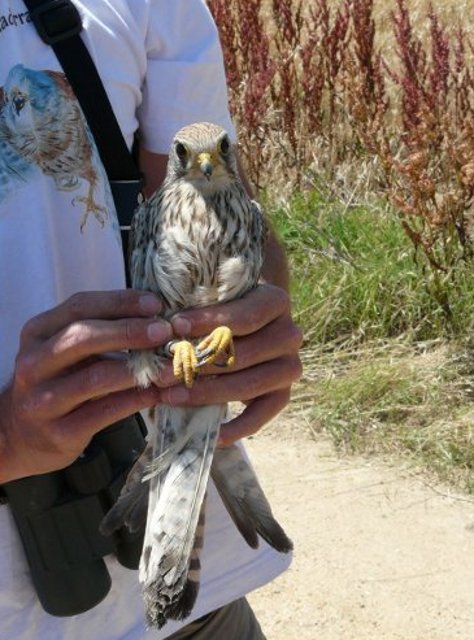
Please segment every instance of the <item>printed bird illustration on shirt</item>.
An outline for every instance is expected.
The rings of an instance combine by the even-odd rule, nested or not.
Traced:
[[[0,101],[0,183],[28,181],[30,172],[35,168],[53,179],[57,190],[72,191],[79,188],[81,179],[87,183],[87,192],[85,196],[75,196],[72,201],[74,205],[83,204],[85,209],[80,225],[82,231],[91,212],[103,227],[108,211],[95,200],[95,191],[102,171],[88,127],[76,98],[64,74],[59,72],[34,70],[19,64],[11,69],[4,84]]]
[[[1,130],[6,128],[2,126],[5,116],[5,98],[3,88],[0,86],[0,202],[4,199],[12,188],[16,185],[29,182],[32,178],[34,173],[34,166],[17,153],[12,146],[8,144]]]
[[[163,626],[168,619],[184,619],[191,613],[199,587],[200,565],[199,557],[203,542],[205,514],[204,505],[209,476],[212,476],[224,504],[240,532],[251,547],[258,547],[260,536],[282,553],[290,551],[292,544],[274,517],[253,471],[237,445],[216,448],[220,425],[226,420],[226,404],[195,407],[160,406],[145,452],[132,471],[119,499],[102,523],[101,532],[110,534],[124,524],[133,532],[146,517],[146,529],[139,573],[149,625]],[[187,308],[204,306],[240,297],[257,285],[262,264],[266,230],[260,206],[249,198],[239,178],[234,150],[227,134],[221,127],[206,122],[185,127],[177,133],[170,151],[167,177],[161,189],[137,209],[132,225],[130,267],[133,287],[158,292],[166,306],[165,318]],[[165,349],[172,359],[175,375],[189,387],[204,365],[232,366],[235,356],[231,330],[222,325],[196,344],[185,340],[174,340]],[[163,352],[139,351],[131,354],[131,367],[138,385],[146,387],[156,379],[163,362]]]

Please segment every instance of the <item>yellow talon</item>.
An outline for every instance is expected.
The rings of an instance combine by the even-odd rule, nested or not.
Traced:
[[[221,365],[217,361],[222,357],[226,358],[223,366],[229,367],[233,365],[235,361],[235,352],[232,333],[229,327],[221,326],[214,330],[204,339],[197,346],[196,351],[199,363],[199,367],[209,364]]]
[[[198,363],[194,347],[191,342],[183,340],[172,344],[170,347],[170,351],[173,356],[173,372],[175,377],[183,381],[186,387],[191,388],[193,385],[194,379],[197,373]]]

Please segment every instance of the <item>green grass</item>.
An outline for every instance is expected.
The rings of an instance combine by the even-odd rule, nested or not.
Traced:
[[[472,349],[438,341],[413,346],[395,341],[370,345],[349,353],[342,351],[329,353],[307,352],[306,357],[309,375],[317,373],[317,379],[304,382],[299,389],[305,393],[307,414],[315,431],[329,433],[340,452],[393,455],[411,459],[415,463],[435,472],[444,480],[448,480],[469,491],[474,491],[473,471],[474,463],[474,401],[471,371],[466,368],[466,362],[471,362],[473,357]]]
[[[345,452],[379,453],[403,457],[474,493],[474,352],[470,340],[474,315],[474,269],[472,264],[459,263],[455,281],[446,278],[438,283],[437,293],[449,300],[452,316],[448,317],[436,298],[424,264],[417,260],[396,216],[382,202],[372,206],[345,206],[314,193],[296,196],[286,206],[268,206],[272,221],[288,250],[292,272],[292,293],[297,321],[305,331],[305,345],[303,350],[304,378],[295,391],[294,412],[305,414],[313,431],[329,433],[338,449]]]
[[[474,313],[474,265],[458,264],[456,282],[442,275],[436,283],[423,263],[423,256],[415,256],[413,247],[403,231],[396,215],[381,202],[372,206],[345,206],[342,202],[327,201],[317,193],[295,196],[288,205],[271,207],[271,218],[289,253],[292,272],[292,296],[295,301],[295,311],[298,321],[305,331],[307,344],[322,344],[333,341],[363,341],[408,335],[414,341],[437,338],[442,335],[466,335],[472,328]],[[442,303],[449,299],[451,315],[447,317]]]

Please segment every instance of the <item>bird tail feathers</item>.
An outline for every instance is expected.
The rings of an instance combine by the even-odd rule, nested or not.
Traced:
[[[139,579],[143,586],[148,623],[161,627],[169,619],[184,619],[189,615],[197,595],[199,584],[199,553],[203,537],[199,534],[198,523],[207,486],[211,464],[220,425],[225,418],[226,406],[212,405],[190,409],[175,407],[167,408],[167,427],[178,441],[183,430],[189,434],[188,440],[164,473],[150,479],[150,498],[144,544],[140,565]]]
[[[205,497],[201,508],[192,551],[190,557],[186,581],[181,592],[175,598],[170,601],[169,596],[160,593],[160,586],[158,580],[144,588],[144,600],[148,625],[160,628],[165,625],[168,619],[183,620],[189,616],[194,606],[199,591],[201,566],[200,556],[203,545],[205,522]]]
[[[244,457],[240,448],[236,445],[216,449],[211,470],[211,474],[219,494],[226,508],[238,529],[250,547],[257,548],[259,543],[258,534],[271,546],[280,552],[287,553],[293,549],[293,544],[274,517],[269,504],[251,466]]]

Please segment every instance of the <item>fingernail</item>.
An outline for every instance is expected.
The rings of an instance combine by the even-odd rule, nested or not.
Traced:
[[[167,398],[166,397],[167,402],[171,405],[177,405],[182,404],[188,401],[190,395],[188,390],[185,387],[179,386],[177,387],[173,387],[168,389]]]
[[[149,324],[147,328],[147,334],[150,341],[155,342],[161,344],[167,341],[171,338],[172,333],[171,328],[168,323],[162,322],[154,322]]]
[[[162,306],[160,301],[155,295],[151,294],[145,294],[139,297],[139,304],[140,308],[145,314],[150,315],[156,314],[160,312]]]
[[[182,336],[186,336],[190,334],[191,330],[191,323],[186,319],[180,317],[172,318],[172,325],[174,330],[177,335]]]

